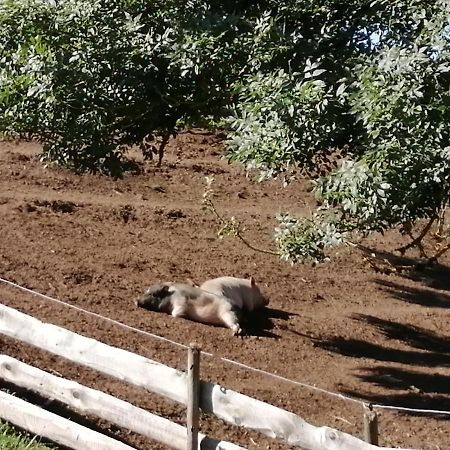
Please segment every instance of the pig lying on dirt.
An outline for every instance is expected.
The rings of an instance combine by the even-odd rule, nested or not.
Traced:
[[[262,307],[266,306],[269,302],[262,294],[253,276],[247,279],[226,276],[205,281],[202,285],[199,286],[202,290],[210,293],[225,297],[236,307],[244,311],[251,312]]]
[[[243,311],[251,312],[268,304],[267,300],[263,297],[253,278],[248,280],[231,277],[222,277],[207,281],[200,286],[178,283],[161,283],[149,287],[137,302],[138,306],[154,311],[164,312],[176,317],[184,317],[191,320],[204,323],[228,327],[232,330],[234,335],[242,334],[240,323]]]
[[[147,289],[142,297],[138,299],[137,305],[150,310],[164,312],[170,314],[174,317],[184,317],[191,320],[204,323],[228,327],[232,330],[234,335],[239,335],[242,331],[240,326],[238,317],[239,313],[238,309],[224,297],[206,292],[196,287],[180,283],[161,283],[152,286]]]

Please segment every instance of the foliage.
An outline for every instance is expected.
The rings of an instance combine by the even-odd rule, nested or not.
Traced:
[[[130,145],[139,143],[147,136],[161,136],[163,141],[177,130],[177,125],[187,126],[220,122],[234,99],[230,84],[259,69],[271,67],[274,59],[282,57],[295,36],[286,37],[271,14],[239,2],[207,2],[203,0],[184,2],[177,0],[149,2],[142,0],[4,0],[0,5],[0,132],[32,134],[44,144],[44,159],[57,162],[79,170],[99,170],[115,174],[120,173],[122,156]]]
[[[281,257],[292,262],[324,259],[327,248],[372,231],[383,231],[396,225],[412,236],[412,228],[419,218],[434,222],[448,202],[450,177],[449,162],[449,72],[450,0],[383,0],[343,2],[339,0],[264,0],[260,2],[210,0],[155,0],[5,0],[0,3],[0,133],[26,133],[35,136],[44,144],[44,158],[81,170],[100,170],[118,175],[126,148],[150,135],[165,143],[178,126],[226,124],[228,157],[258,171],[261,179],[282,175],[287,183],[300,173],[312,176],[319,207],[310,217],[298,218],[286,213],[281,215],[275,238]],[[236,220],[225,230],[239,237],[240,226]]]
[[[279,249],[280,258],[293,263],[301,262],[311,259],[317,262],[325,259],[324,250],[329,247],[338,245],[344,243],[344,237],[339,222],[333,222],[330,218],[324,219],[320,213],[315,214],[310,218],[296,218],[287,213],[282,213],[278,215],[279,225],[275,230],[275,241]]]
[[[44,144],[44,157],[78,169],[98,169],[112,173],[120,172],[120,161],[127,148],[149,135],[166,137],[175,131],[178,123],[184,126],[219,122],[235,98],[240,97],[236,110],[243,120],[235,125],[245,128],[254,118],[268,142],[265,155],[257,166],[268,163],[271,170],[278,171],[285,162],[289,165],[299,157],[303,163],[322,144],[345,138],[340,131],[348,125],[336,122],[336,103],[333,99],[333,84],[343,72],[342,59],[352,52],[347,45],[350,38],[358,48],[363,34],[379,28],[378,18],[391,7],[380,7],[375,1],[368,10],[361,0],[345,5],[336,0],[279,2],[272,0],[255,3],[240,0],[207,2],[203,0],[149,2],[142,0],[4,0],[0,5],[0,131],[32,134]],[[283,125],[281,137],[286,137],[290,144],[282,155],[268,156],[274,144],[270,135],[262,130],[265,126],[254,107],[274,109],[271,126]],[[263,92],[281,89],[277,105],[252,105],[253,95],[260,87]],[[250,162],[255,146],[251,144],[233,158]],[[295,118],[309,115],[315,107],[318,111],[305,123]],[[237,133],[231,140],[235,150],[242,140]],[[316,73],[327,69],[324,85]],[[283,92],[292,88],[294,92],[285,100]],[[399,25],[391,24],[392,34],[398,31]],[[299,141],[293,135],[301,129]],[[402,18],[402,7],[395,11]],[[287,156],[290,150],[294,151],[294,157]]]
[[[122,0],[68,0],[60,2],[49,0],[5,0],[0,6],[0,130],[33,134],[44,143],[45,158],[79,169],[99,169],[114,174],[120,170],[120,161],[128,146],[139,142],[148,134],[166,136],[175,130],[177,122],[192,123],[206,115],[219,114],[228,97],[223,88],[229,69],[222,61],[228,57],[229,42],[235,32],[229,30],[235,17],[219,20],[207,7],[205,2]]]
[[[307,99],[305,108],[298,111],[291,109],[303,104],[300,97],[295,98],[295,83],[280,82],[280,73],[259,74],[258,85],[249,83],[241,91],[241,109],[232,123],[233,132],[230,147],[234,158],[246,163],[248,168],[259,168],[266,177],[296,166],[304,167],[324,148],[339,145],[343,138],[349,145],[349,150],[337,169],[314,181],[314,191],[320,207],[310,218],[295,218],[288,214],[281,215],[275,238],[282,257],[293,262],[309,259],[323,260],[327,248],[372,231],[382,231],[398,225],[419,245],[424,236],[422,232],[416,240],[410,231],[419,218],[434,222],[448,203],[450,186],[449,97],[450,80],[449,41],[450,2],[444,0],[430,3],[418,2],[372,2],[385,11],[369,29],[378,29],[377,43],[362,49],[355,44],[353,55],[338,54],[343,70],[330,77],[327,70],[318,75],[326,87],[313,100]],[[397,8],[405,20],[401,25],[388,15],[392,8]],[[363,22],[349,25],[360,36]],[[292,120],[286,120],[290,111],[294,111]],[[327,66],[325,55],[322,67]],[[383,24],[383,18],[390,19]]]
[[[229,142],[230,158],[245,163],[249,169],[258,168],[261,172],[261,178],[275,176],[298,165],[309,170],[316,164],[315,156],[331,147],[348,145],[352,146],[364,130],[357,126],[345,93],[348,84],[354,81],[355,66],[364,62],[363,56],[376,54],[381,46],[402,42],[411,42],[419,32],[415,21],[432,15],[437,8],[432,1],[424,11],[424,2],[416,1],[411,2],[375,0],[368,6],[366,1],[294,1],[281,2],[270,0],[263,3],[262,7],[271,8],[273,21],[272,28],[283,36],[278,38],[286,42],[283,50],[272,56],[270,65],[265,67],[257,64],[257,71],[250,71],[233,85],[237,96],[237,103],[234,115],[229,121],[231,130]]]
[[[344,85],[339,85],[336,93],[333,86],[328,86],[320,77],[326,70],[320,68],[319,63],[312,63],[308,60],[302,73],[286,73],[283,69],[269,74],[257,74],[249,77],[235,87],[239,94],[239,102],[236,109],[236,117],[231,120],[232,127],[227,144],[231,155],[230,159],[246,163],[247,169],[260,169],[261,179],[275,176],[279,173],[300,165],[311,168],[314,154],[336,142],[343,131],[342,123],[337,120],[340,114],[339,94],[343,93]]]
[[[31,132],[42,139],[47,158],[78,168],[94,167],[97,160],[102,169],[113,172],[124,147],[129,141],[137,121],[149,113],[139,103],[139,98],[163,104],[163,99],[152,87],[152,82],[159,77],[158,68],[162,62],[161,53],[169,43],[169,34],[164,38],[143,32],[138,13],[145,13],[143,6],[134,3],[136,15],[125,14],[118,6],[119,2],[84,1],[54,2],[28,0],[19,2],[9,1],[4,3],[0,12],[0,39],[2,46],[1,84],[2,88],[2,127],[20,132]]]

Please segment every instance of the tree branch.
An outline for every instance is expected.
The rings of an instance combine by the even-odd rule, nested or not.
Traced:
[[[281,255],[277,252],[276,252],[269,250],[261,249],[252,245],[243,237],[239,231],[237,231],[236,236],[238,238],[243,242],[246,246],[254,251],[275,256],[279,256]]]
[[[445,225],[445,219],[446,209],[444,205],[439,215],[438,222],[438,229],[435,234],[436,237],[440,239],[444,238],[443,237]]]
[[[239,229],[234,229],[234,233],[237,238],[241,240],[247,247],[254,251],[275,256],[280,256],[279,252],[270,251],[272,250],[267,250],[256,247],[247,240],[241,233]],[[228,221],[223,218],[218,212],[214,204],[211,199],[207,199],[207,204],[209,208],[220,222],[224,226],[228,224]]]
[[[158,150],[158,160],[157,167],[161,167],[163,156],[164,158],[164,152],[165,148],[169,141],[170,137],[170,132],[167,132],[167,133],[163,135],[162,141]]]
[[[404,246],[397,248],[396,251],[400,252],[401,255],[404,255],[407,250],[411,248],[416,246],[419,247],[422,256],[426,257],[422,244],[423,239],[429,231],[431,227],[435,221],[437,217],[438,216],[433,216],[424,228],[417,238],[414,238],[410,232],[409,234],[413,240]]]
[[[438,258],[439,258],[450,249],[450,242],[449,242],[433,256],[430,259],[429,257],[429,261],[433,263],[436,262],[437,262]]]

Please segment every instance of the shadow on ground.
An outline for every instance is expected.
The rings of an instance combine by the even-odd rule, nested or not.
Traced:
[[[391,367],[378,366],[371,368],[366,368],[362,369],[365,373],[357,376],[363,381],[389,390],[389,394],[380,394],[349,390],[342,390],[341,392],[351,396],[364,399],[371,403],[384,405],[399,406],[407,408],[446,411],[450,411],[450,376],[435,374],[428,374]],[[450,415],[440,414],[428,414],[443,419],[450,420]],[[410,414],[418,414],[413,412],[404,411],[401,413]]]
[[[450,295],[432,290],[427,288],[421,288],[406,286],[396,282],[379,279],[375,281],[387,292],[393,297],[399,300],[428,307],[443,308],[450,308]]]
[[[273,308],[268,308],[266,307],[252,312],[251,314],[244,317],[242,323],[246,334],[252,336],[279,338],[280,336],[271,331],[276,328],[276,320],[288,321],[291,316],[296,316],[297,314]]]
[[[450,394],[450,375],[446,375],[423,373],[417,371],[413,371],[392,367],[376,366],[378,367],[365,368],[366,373],[358,376],[362,381],[369,382],[376,385],[394,390],[410,390],[416,393],[431,394]],[[447,403],[450,408],[450,399],[447,398]]]
[[[391,362],[428,367],[450,367],[450,338],[417,326],[379,318],[369,315],[353,315],[353,319],[360,322],[365,322],[375,328],[388,339],[397,340],[410,347],[410,349],[391,348],[361,339],[349,339],[338,336],[316,340],[315,345],[324,349],[347,356],[358,358],[368,358],[380,361]]]
[[[398,341],[404,345],[405,349],[394,348],[360,339],[349,339],[337,336],[324,339],[315,339],[315,346],[343,355],[356,358],[367,358],[389,364],[372,367],[365,367],[357,370],[364,373],[356,375],[359,379],[374,386],[382,387],[388,390],[387,394],[370,393],[345,389],[340,389],[342,393],[376,403],[420,409],[434,409],[450,411],[450,375],[421,373],[419,368],[450,368],[450,338],[427,329],[390,320],[381,319],[375,316],[359,314],[352,316],[353,320],[366,323],[388,339]],[[415,366],[418,370],[393,367],[391,363],[398,363],[410,366]],[[441,416],[450,420],[450,416]]]
[[[363,246],[358,247],[368,256],[375,255],[376,259],[381,261],[385,260],[394,267],[400,267],[403,269],[398,271],[399,275],[411,280],[422,283],[430,288],[450,291],[450,267],[436,263],[432,264],[421,258],[415,258],[397,255],[391,252],[383,251]]]

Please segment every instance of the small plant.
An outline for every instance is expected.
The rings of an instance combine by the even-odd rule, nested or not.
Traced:
[[[36,439],[36,436],[32,438],[28,435],[23,433],[18,432],[8,424],[0,422],[0,448],[3,450],[51,450],[51,448],[40,444]]]
[[[203,194],[202,203],[203,209],[211,213],[215,218],[221,227],[217,233],[220,239],[227,236],[237,238],[246,246],[255,251],[267,254],[279,256],[279,253],[256,247],[252,244],[244,237],[245,229],[240,221],[233,216],[228,219],[219,213],[213,201],[214,191],[212,187],[214,180],[214,176],[207,176],[205,179],[206,186]]]

